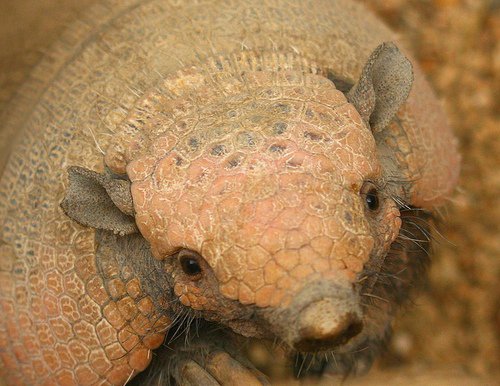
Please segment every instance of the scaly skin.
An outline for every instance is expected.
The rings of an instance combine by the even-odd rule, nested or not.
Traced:
[[[376,219],[377,227],[367,220],[358,193],[364,180],[398,181],[397,194],[409,204],[430,209],[443,202],[454,186],[458,172],[456,146],[439,106],[417,68],[412,94],[389,130],[372,134],[343,95],[325,76],[332,72],[353,84],[370,52],[382,41],[395,40],[394,35],[363,9],[348,1],[214,2],[126,1],[106,1],[65,34],[4,114],[5,134],[21,133],[4,169],[0,185],[0,371],[10,384],[122,384],[147,367],[175,315],[175,309],[158,311],[157,300],[131,266],[110,258],[106,265],[96,261],[95,230],[80,226],[66,216],[59,207],[68,186],[66,167],[76,165],[103,172],[105,166],[130,178],[137,225],[159,261],[182,247],[199,251],[213,271],[223,298],[258,307],[286,307],[306,282],[325,278],[354,283],[373,253],[385,253],[399,232],[400,221],[395,203],[388,203]],[[223,314],[219,302],[184,281],[172,289],[183,305],[198,310]]]
[[[118,138],[117,146],[127,149],[115,155],[110,149],[108,165],[114,172],[120,172],[120,165],[113,165],[113,159],[124,159],[127,164],[126,171],[131,180],[137,223],[143,235],[151,244],[153,255],[159,259],[172,255],[180,247],[200,251],[219,278],[221,293],[228,298],[261,307],[277,306],[295,293],[292,287],[307,276],[309,281],[327,274],[339,275],[342,270],[352,280],[366,262],[374,244],[366,221],[355,222],[364,208],[356,197],[365,178],[376,179],[380,171],[372,134],[362,123],[356,111],[328,79],[314,75],[304,75],[294,71],[283,71],[277,77],[272,71],[245,72],[241,80],[218,81],[219,90],[209,81],[199,77],[193,99],[182,100],[183,112],[175,113],[179,98],[172,102],[164,96],[171,94],[177,78],[165,80],[165,86],[144,98],[125,125],[136,127],[139,120],[143,122],[135,137],[125,128],[126,136]],[[183,303],[196,309],[204,309],[207,299],[190,299],[180,296]],[[159,126],[147,118],[155,120],[160,112],[173,118]],[[230,72],[231,63],[222,62],[221,66]],[[358,252],[358,256],[345,253],[350,248]],[[294,67],[283,58],[284,66]],[[155,128],[148,133],[142,127]]]

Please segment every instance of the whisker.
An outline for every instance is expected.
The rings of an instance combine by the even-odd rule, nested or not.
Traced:
[[[302,358],[302,362],[297,374],[297,378],[300,378],[301,373],[303,369],[304,364],[308,354],[306,353],[305,355],[301,356]]]

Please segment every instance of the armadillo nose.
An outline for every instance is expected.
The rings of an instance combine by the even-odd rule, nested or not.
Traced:
[[[342,345],[361,332],[363,326],[360,316],[353,312],[338,313],[338,309],[336,310],[334,299],[323,299],[308,306],[302,310],[298,318],[298,330],[297,339],[294,345],[296,350],[305,352],[310,351],[317,351],[331,349],[339,345]]]

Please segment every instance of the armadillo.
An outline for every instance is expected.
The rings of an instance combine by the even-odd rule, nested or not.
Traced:
[[[273,342],[292,358],[315,357],[309,371],[343,374],[366,371],[389,334],[395,312],[425,275],[428,258],[432,213],[448,199],[456,184],[460,161],[456,143],[441,106],[411,56],[404,50],[396,35],[359,4],[345,0],[250,1],[238,0],[103,0],[66,31],[41,62],[3,114],[0,201],[0,374],[8,384],[114,385],[177,382],[181,384],[266,384],[266,378],[246,359],[240,347],[252,339]]]

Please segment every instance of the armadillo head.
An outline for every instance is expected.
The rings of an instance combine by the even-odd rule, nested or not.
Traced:
[[[386,125],[408,94],[412,67],[401,77],[390,68],[386,72],[379,52],[373,54],[359,83],[347,95],[337,89],[335,83],[322,76],[292,65],[279,71],[267,70],[264,62],[259,70],[238,71],[238,58],[215,61],[210,78],[196,68],[167,79],[144,99],[127,121],[122,134],[107,150],[106,165],[116,174],[127,175],[130,180],[135,224],[148,243],[155,258],[166,261],[175,294],[183,305],[220,321],[247,335],[275,335],[299,351],[314,351],[331,348],[344,343],[362,330],[365,318],[360,300],[360,275],[367,266],[380,264],[399,231],[401,223],[398,207],[387,190],[377,148],[372,131],[374,125]],[[400,64],[406,61],[393,46],[386,45],[385,53]],[[240,313],[236,310],[251,309],[251,313]]]

